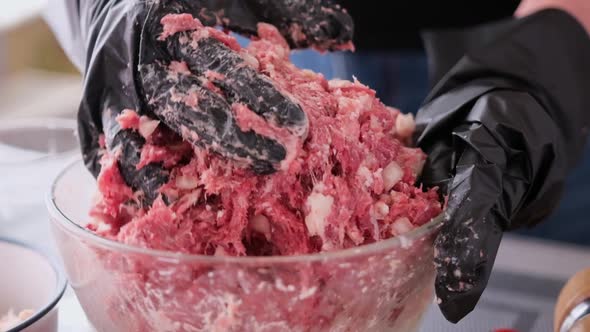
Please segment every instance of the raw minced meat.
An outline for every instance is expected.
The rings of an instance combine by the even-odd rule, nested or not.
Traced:
[[[191,43],[206,35],[217,38],[243,58],[246,65],[266,76],[283,94],[299,104],[307,116],[309,125],[306,135],[294,135],[259,117],[244,104],[231,104],[236,125],[242,130],[253,130],[283,144],[286,157],[274,174],[261,176],[255,174],[241,163],[227,159],[185,141],[162,123],[132,110],[123,111],[118,119],[120,127],[135,131],[146,140],[136,167],[140,169],[151,163],[159,163],[171,173],[168,182],[160,188],[160,196],[147,208],[144,194],[129,188],[119,170],[119,151],[105,152],[98,181],[99,194],[92,210],[95,222],[88,227],[101,235],[129,245],[182,253],[241,256],[248,255],[296,255],[338,250],[374,242],[404,234],[427,222],[442,211],[436,190],[425,191],[414,185],[426,157],[420,150],[409,146],[414,127],[413,117],[381,104],[374,91],[357,81],[327,80],[320,74],[296,68],[288,59],[290,51],[285,41],[274,27],[262,24],[259,28],[259,38],[242,50],[232,37],[218,30],[203,27],[189,15],[170,15],[164,19],[163,39],[179,33],[194,37]],[[434,232],[427,232],[421,237],[379,250],[355,251],[342,255],[295,258],[217,259],[143,254],[92,246],[80,245],[73,269],[93,261],[77,291],[83,303],[95,303],[99,309],[86,311],[97,329],[108,331],[360,331],[413,331],[422,313],[432,300],[432,288],[434,273],[432,244]],[[193,107],[199,103],[199,92],[190,90],[185,93],[170,92],[174,103]],[[222,74],[209,71],[200,78],[203,86],[217,93],[224,93],[213,83]],[[185,62],[171,62],[168,67],[170,77],[191,74]]]
[[[291,141],[276,128],[266,123],[243,104],[234,104],[232,108],[238,126],[243,130],[254,129],[263,135],[277,140],[287,149],[287,156],[280,170],[273,174],[261,176],[229,160],[184,142],[159,122],[130,110],[123,112],[118,119],[121,127],[136,130],[146,139],[138,169],[152,162],[160,162],[171,171],[170,179],[160,190],[160,196],[147,208],[141,207],[141,193],[133,192],[124,182],[119,172],[116,153],[106,153],[102,161],[102,169],[98,179],[99,196],[92,213],[96,220],[92,228],[102,235],[130,245],[185,253],[215,255],[289,255],[313,253],[353,247],[397,236],[422,225],[441,213],[441,204],[435,189],[425,191],[414,185],[427,157],[421,150],[408,146],[414,127],[413,117],[381,103],[373,90],[357,81],[327,80],[320,74],[297,68],[289,60],[290,48],[275,27],[264,24],[259,25],[259,37],[243,50],[232,37],[212,28],[203,27],[189,15],[170,15],[163,20],[165,38],[176,33],[197,28],[195,34],[214,36],[240,54],[248,64],[270,79],[278,89],[301,106],[309,119],[309,132],[304,141]],[[170,71],[189,71],[185,63],[177,62],[170,65]],[[216,73],[209,72],[206,77],[215,77]],[[190,107],[191,100],[183,100]]]

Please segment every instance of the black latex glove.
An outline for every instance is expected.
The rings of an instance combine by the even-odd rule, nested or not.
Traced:
[[[468,31],[426,34],[426,43],[436,86],[417,116],[419,135],[418,144],[430,155],[421,181],[429,186],[439,186],[449,195],[445,221],[435,244],[436,290],[442,312],[449,321],[457,322],[473,309],[487,284],[503,232],[514,228],[533,225],[548,216],[559,202],[566,177],[582,153],[590,121],[590,41],[586,32],[573,18],[561,11],[547,10],[521,20],[513,20]],[[463,52],[456,52],[457,45],[463,47]],[[467,54],[458,61],[457,54]]]
[[[84,1],[64,0],[61,4],[67,14],[51,20],[59,37],[60,33],[68,32],[78,44],[65,47],[73,58],[84,61],[85,75],[84,93],[78,115],[80,140],[85,163],[94,175],[98,175],[100,158],[99,135],[104,132],[108,150],[122,149],[118,162],[124,179],[132,187],[143,191],[149,201],[157,195],[157,189],[168,180],[168,170],[155,163],[136,170],[144,140],[137,132],[121,129],[115,118],[125,109],[131,109],[158,119],[174,131],[193,144],[206,147],[222,155],[242,161],[259,173],[273,172],[286,155],[285,149],[277,142],[251,131],[244,132],[239,129],[232,116],[231,105],[234,101],[243,103],[266,120],[287,129],[294,135],[304,138],[307,131],[307,119],[299,105],[281,93],[266,79],[244,63],[241,57],[221,42],[211,37],[200,39],[197,44],[181,45],[180,37],[190,37],[189,32],[178,33],[164,40],[158,40],[162,33],[161,18],[170,13],[189,13],[207,25],[218,25],[249,36],[256,34],[259,21],[277,26],[292,47],[313,47],[330,50],[350,42],[352,37],[352,20],[345,11],[328,0],[147,0],[90,0]],[[172,61],[185,61],[192,72],[175,79],[170,77],[168,67]],[[193,107],[172,99],[172,88],[180,95],[197,90],[199,104]],[[202,79],[208,70],[222,75],[212,83],[222,90],[224,97],[203,87]],[[84,55],[76,51],[76,47],[86,50]]]

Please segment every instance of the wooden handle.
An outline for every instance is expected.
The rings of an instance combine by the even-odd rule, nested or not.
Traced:
[[[590,299],[590,268],[579,272],[570,279],[564,287],[559,295],[554,315],[554,331],[559,332],[564,320],[570,313],[573,308],[584,301]],[[571,331],[572,332],[590,332],[590,317],[586,317],[577,323]]]

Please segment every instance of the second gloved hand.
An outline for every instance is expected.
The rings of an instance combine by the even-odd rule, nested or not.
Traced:
[[[566,176],[579,158],[587,137],[590,120],[590,98],[585,90],[590,84],[590,41],[587,34],[573,18],[561,11],[547,10],[520,20],[514,20],[466,32],[433,34],[427,41],[432,63],[451,64],[453,60],[446,58],[446,44],[466,45],[466,55],[440,80],[417,116],[417,125],[421,133],[417,144],[430,156],[421,181],[428,186],[439,186],[449,197],[444,223],[435,244],[436,290],[442,312],[449,321],[457,322],[474,308],[487,284],[504,231],[535,224],[549,215],[559,202]],[[433,73],[447,72],[442,68],[431,68]]]

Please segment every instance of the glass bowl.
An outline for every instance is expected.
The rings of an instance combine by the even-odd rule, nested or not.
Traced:
[[[323,331],[416,331],[424,312],[433,300],[433,240],[440,224],[440,217],[402,236],[356,248],[310,255],[263,257],[230,257],[190,255],[133,247],[97,236],[84,228],[89,220],[88,214],[96,188],[96,182],[86,170],[82,162],[78,161],[66,167],[56,179],[47,198],[52,230],[65,265],[70,282],[89,320],[98,331]]]

